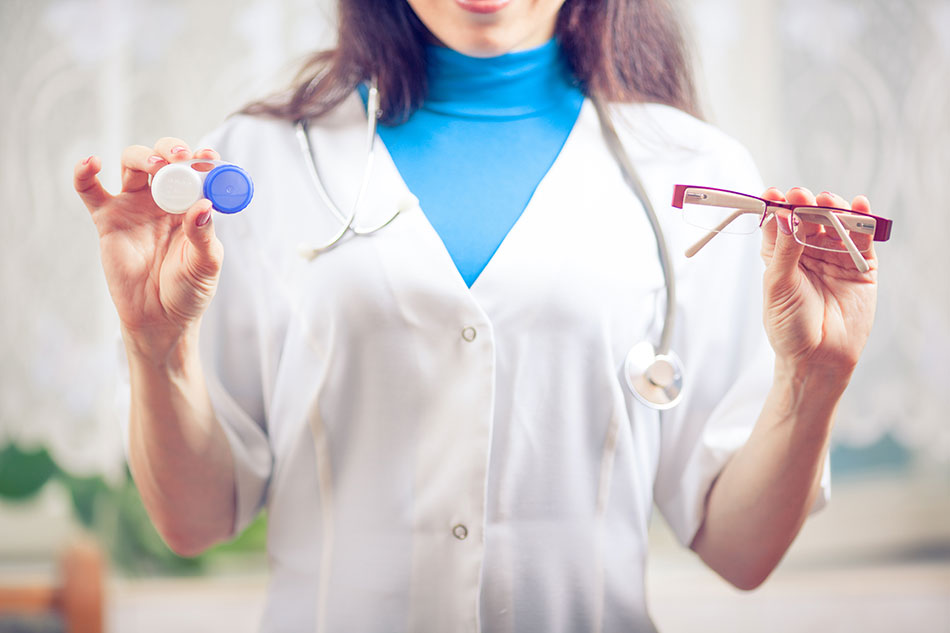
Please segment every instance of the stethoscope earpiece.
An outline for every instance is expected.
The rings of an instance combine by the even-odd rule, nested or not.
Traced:
[[[624,376],[632,394],[643,404],[654,409],[663,410],[675,407],[680,401],[683,395],[683,387],[684,369],[681,361],[675,353],[670,351],[665,354],[656,354],[653,345],[644,340],[630,349],[624,363]]]

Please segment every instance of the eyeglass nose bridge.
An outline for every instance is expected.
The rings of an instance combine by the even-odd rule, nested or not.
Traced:
[[[773,208],[767,202],[762,214],[758,227],[761,229],[764,225],[771,217],[775,215],[774,211],[770,210]]]
[[[789,212],[789,217],[791,218],[794,207],[794,205],[765,200],[765,207],[759,224],[759,228],[762,228],[765,223],[773,216],[779,221],[779,217],[775,210],[778,209],[784,210]]]

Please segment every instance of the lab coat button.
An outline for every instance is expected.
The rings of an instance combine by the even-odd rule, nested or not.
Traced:
[[[465,540],[468,535],[468,531],[466,526],[462,524],[457,524],[452,528],[452,532],[454,537],[459,540]]]
[[[472,342],[476,337],[477,332],[474,327],[468,326],[470,327],[465,327],[462,331],[462,338],[468,342]]]

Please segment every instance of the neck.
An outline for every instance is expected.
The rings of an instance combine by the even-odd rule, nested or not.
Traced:
[[[447,48],[435,46],[428,47],[428,97],[422,108],[438,113],[456,116],[482,118],[521,118],[545,112],[579,91],[555,41],[551,40],[540,47],[489,58],[470,57]]]

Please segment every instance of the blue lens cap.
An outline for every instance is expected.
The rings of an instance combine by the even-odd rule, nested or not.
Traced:
[[[252,199],[254,188],[250,176],[237,165],[220,165],[207,174],[204,183],[204,197],[211,201],[214,208],[219,211],[227,214],[239,212],[248,206]]]

